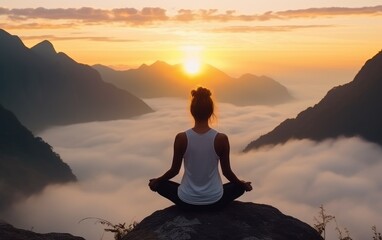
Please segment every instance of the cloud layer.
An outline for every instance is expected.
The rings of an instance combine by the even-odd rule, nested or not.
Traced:
[[[41,7],[37,8],[11,9],[4,8],[0,8],[0,15],[4,15],[13,20],[41,19],[58,20],[77,20],[90,23],[103,22],[124,22],[132,24],[137,24],[150,23],[154,21],[163,21],[169,18],[165,15],[166,10],[161,8],[153,8],[149,7],[138,10],[134,8],[124,8],[107,10],[103,9],[97,9],[89,7],[77,8],[63,8],[49,9]]]
[[[213,32],[228,32],[235,33],[254,32],[286,32],[301,29],[323,28],[327,28],[334,27],[334,25],[279,25],[275,26],[232,26],[220,28],[213,30]]]
[[[272,12],[271,11],[260,14],[249,14],[251,15],[240,14],[233,10],[222,12],[216,9],[202,9],[198,10],[184,9],[179,9],[175,15],[170,15],[166,13],[166,9],[155,7],[146,7],[141,10],[134,8],[98,9],[89,7],[75,8],[63,8],[49,9],[41,7],[37,8],[9,9],[0,7],[0,15],[6,16],[12,20],[44,19],[55,20],[75,20],[87,23],[117,22],[132,25],[138,25],[151,24],[155,22],[163,22],[170,21],[174,22],[209,21],[223,22],[236,21],[241,21],[250,22],[254,21],[285,20],[300,18],[307,18],[328,17],[350,15],[358,15],[381,16],[382,12],[382,5],[377,6],[353,8],[341,7],[313,8],[292,10]]]
[[[34,36],[22,36],[23,40],[33,40],[38,39],[36,40],[44,39],[48,39],[52,41],[54,40],[56,41],[75,40],[97,41],[112,42],[135,42],[139,40],[129,39],[128,39],[109,37],[89,37],[83,36],[85,37],[77,36],[72,36],[62,37],[51,35],[36,35]]]
[[[68,232],[91,239],[99,239],[104,234],[102,225],[94,225],[94,221],[88,220],[78,223],[84,217],[101,217],[114,223],[139,221],[154,211],[172,204],[147,188],[148,179],[159,176],[169,168],[172,155],[172,145],[175,134],[190,127],[193,122],[187,110],[188,101],[177,99],[151,99],[147,102],[157,111],[135,119],[105,122],[97,122],[54,128],[42,133],[42,137],[51,144],[54,148],[71,167],[80,180],[78,184],[48,187],[42,194],[34,196],[16,205],[1,216],[17,226],[42,232],[53,231]],[[253,182],[254,190],[244,195],[240,200],[271,204],[287,214],[295,216],[313,225],[313,217],[317,215],[319,205],[323,204],[329,214],[336,215],[340,227],[347,227],[350,231],[351,236],[357,239],[371,239],[370,226],[382,223],[382,181],[380,174],[382,167],[382,148],[357,138],[330,140],[318,144],[310,141],[295,141],[270,149],[263,149],[245,154],[240,152],[249,141],[270,130],[285,118],[294,116],[306,106],[306,102],[296,102],[276,107],[255,106],[239,107],[227,104],[218,104],[218,120],[213,127],[229,135],[232,149],[232,167],[239,177]],[[112,235],[108,233],[102,239],[112,239]]]

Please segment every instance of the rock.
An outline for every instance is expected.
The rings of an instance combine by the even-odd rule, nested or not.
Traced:
[[[245,203],[236,201],[220,211],[184,211],[175,206],[172,206],[156,212],[142,220],[132,231],[123,238],[123,240],[192,240],[218,239],[227,240],[233,239],[242,240],[318,240],[322,240],[321,236],[311,227],[307,224],[293,217],[284,215],[274,207],[267,205],[251,203]]]
[[[64,233],[45,233],[47,234],[36,233],[32,231],[25,230],[16,228],[9,224],[5,222],[0,220],[0,239],[3,240],[85,240],[84,238],[71,235],[72,234]]]

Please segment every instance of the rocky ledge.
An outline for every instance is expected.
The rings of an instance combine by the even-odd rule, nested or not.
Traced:
[[[236,201],[220,211],[183,211],[175,206],[172,206],[155,212],[141,221],[123,240],[200,240],[293,240],[322,240],[321,236],[309,225],[297,219],[290,216],[286,216],[277,209],[271,206],[267,205],[251,203],[245,203]]]
[[[67,233],[49,233],[43,234],[37,233],[30,231],[16,228],[9,224],[0,220],[0,239],[3,240],[85,240],[85,239],[81,237],[77,237]]]

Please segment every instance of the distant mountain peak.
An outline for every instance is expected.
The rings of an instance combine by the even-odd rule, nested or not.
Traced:
[[[171,65],[163,61],[158,60],[151,65],[149,66],[156,68],[161,68],[166,67],[166,68],[171,66]]]
[[[72,63],[76,63],[77,65],[77,62],[66,54],[67,53],[62,52],[58,52],[60,53],[57,53],[57,55],[61,61],[61,62]]]
[[[3,36],[7,35],[5,36],[11,35],[9,33],[4,30],[0,28],[0,36],[1,36],[5,35]]]
[[[355,78],[353,82],[356,84],[370,87],[371,86],[375,87],[375,85],[381,84],[381,80],[380,75],[381,71],[380,71],[382,64],[382,50],[377,53],[377,54],[367,61],[358,73]]]
[[[0,28],[0,44],[10,46],[15,46],[15,45],[24,47],[24,45],[19,37],[15,35],[13,35],[9,33],[3,29]]]
[[[241,79],[247,79],[256,78],[259,76],[250,73],[246,73],[242,75],[238,78]]]
[[[169,64],[163,61],[156,61],[150,65],[142,64],[138,69],[131,69],[124,71],[116,71],[109,68],[99,66],[94,66],[101,75],[104,81],[112,83],[118,87],[132,92],[138,96],[144,98],[171,97],[179,97],[183,98],[188,96],[190,90],[200,85],[210,88],[219,101],[245,106],[259,104],[273,105],[283,103],[293,99],[286,88],[274,80],[264,76],[258,77],[252,74],[248,74],[241,78],[233,78],[217,68],[207,63],[202,63],[201,70],[198,74],[191,76],[186,73],[181,63],[175,64]]]
[[[31,50],[41,55],[49,57],[54,56],[57,54],[57,53],[52,43],[47,40],[45,40],[41,42],[32,47]]]
[[[0,103],[14,112],[23,124],[33,131],[37,132],[53,126],[94,121],[102,121],[124,119],[148,113],[153,111],[146,103],[129,92],[104,82],[98,72],[86,64],[78,63],[63,52],[57,53],[50,41],[44,41],[29,49],[24,45],[19,44],[13,36],[1,31],[0,36]],[[3,133],[0,128],[0,135]],[[2,198],[0,194],[0,203]]]
[[[158,60],[153,63],[148,65],[149,64],[144,63],[137,68],[138,69],[142,70],[145,69],[167,69],[172,66],[164,61]]]
[[[138,69],[145,69],[149,66],[148,65],[144,63],[145,64],[140,65]]]

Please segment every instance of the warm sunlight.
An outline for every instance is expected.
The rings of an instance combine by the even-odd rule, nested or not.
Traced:
[[[238,236],[242,239],[266,238],[323,240],[350,239],[382,240],[382,143],[381,112],[382,93],[382,0],[320,0],[315,1],[293,0],[210,0],[181,1],[177,0],[104,1],[84,0],[0,0],[0,239],[52,238],[48,232],[60,232],[56,238],[110,240],[120,239],[171,238],[188,238],[209,239],[221,236]],[[215,233],[219,226],[210,223],[225,223],[234,211],[237,224]],[[225,166],[218,166],[215,152],[220,152]],[[187,160],[177,156],[187,148]],[[207,121],[213,107],[212,121]],[[261,219],[251,217],[261,212]],[[108,224],[107,229],[95,223]],[[188,227],[179,230],[180,223]]]
[[[201,69],[202,63],[201,65],[202,59],[202,46],[188,45],[182,47],[182,50],[184,54],[183,67],[185,72],[190,75],[195,75],[199,73]]]
[[[200,60],[195,58],[191,58],[193,59],[186,59],[183,65],[185,72],[191,75],[194,75],[200,72],[201,66]]]

